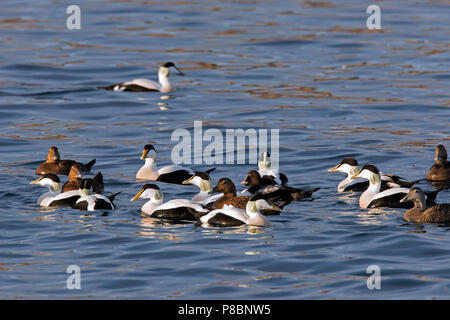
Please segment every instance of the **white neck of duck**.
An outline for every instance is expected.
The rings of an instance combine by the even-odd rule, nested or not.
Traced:
[[[171,83],[170,82],[168,76],[162,73],[159,73],[158,75],[158,79],[161,86],[160,91],[160,92],[165,93],[170,92],[172,89]]]
[[[359,202],[361,208],[366,209],[374,197],[379,193],[380,193],[381,187],[381,179],[379,175],[377,174],[372,174],[370,177],[369,182],[369,186],[367,190],[362,193]]]
[[[150,214],[158,208],[163,202],[163,198],[161,196],[161,198],[157,200],[153,198],[152,198],[145,203],[142,208],[142,211],[147,212],[145,213]]]
[[[351,184],[355,182],[355,180],[350,178],[353,176],[359,171],[359,169],[356,165],[355,167],[351,167],[350,171],[347,172],[347,177],[338,184],[338,192],[344,192],[345,188]]]

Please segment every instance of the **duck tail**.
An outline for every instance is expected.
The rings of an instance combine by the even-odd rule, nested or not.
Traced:
[[[280,172],[279,175],[281,182],[281,184],[284,185],[282,186],[287,185],[288,181],[288,177],[284,174]]]
[[[86,164],[84,164],[82,169],[84,170],[82,171],[89,172],[90,172],[91,169],[96,162],[96,159],[94,159],[92,160]]]
[[[96,88],[100,89],[103,89],[111,91],[114,91],[114,88],[119,84],[112,84],[114,85],[106,86],[99,86]]]
[[[104,184],[103,180],[103,176],[101,172],[98,172],[93,179],[95,181],[98,183],[103,185]]]
[[[212,168],[205,171],[205,173],[209,175],[209,174],[215,170],[217,168]]]
[[[111,203],[114,201],[115,197],[121,193],[122,192],[117,192],[117,193],[107,196]]]

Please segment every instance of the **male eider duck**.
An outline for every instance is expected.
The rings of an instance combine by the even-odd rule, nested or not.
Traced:
[[[259,194],[251,197],[247,202],[245,210],[235,207],[232,205],[224,205],[222,208],[214,210],[203,216],[200,219],[203,224],[215,227],[230,227],[246,225],[269,227],[272,226],[270,222],[265,216],[261,214],[258,208],[262,205],[265,206],[271,206],[265,199],[265,195]]]
[[[328,172],[339,172],[346,173],[347,177],[338,184],[338,193],[349,192],[362,192],[366,190],[369,185],[369,181],[358,182],[354,183],[355,180],[351,178],[359,171],[358,162],[353,158],[345,158],[337,165],[332,168],[328,169]],[[401,187],[410,188],[420,180],[410,181],[406,181],[405,179],[395,175],[385,174],[380,173],[381,177],[381,191],[383,191],[392,188],[396,188]]]
[[[93,188],[92,181],[88,179],[83,179],[79,189],[80,197],[77,201],[73,206],[74,209],[85,210],[89,211],[104,210],[115,210],[116,207],[113,202],[115,198],[120,192],[109,196],[105,196],[97,193],[93,193]]]
[[[450,181],[450,163],[447,159],[447,152],[444,146],[441,144],[436,147],[435,152],[435,163],[429,170],[426,175],[426,180],[437,181]]]
[[[363,209],[379,207],[404,208],[411,208],[412,206],[408,203],[401,203],[400,200],[409,192],[410,188],[391,188],[381,192],[381,179],[379,171],[375,166],[369,164],[366,165],[351,178],[354,179],[363,178],[369,180],[369,187],[361,195],[359,201],[360,207]],[[441,189],[438,190],[430,193],[429,192],[427,201],[429,204],[433,204],[437,194]]]
[[[228,178],[221,178],[217,183],[217,185],[213,188],[213,192],[223,193],[223,196],[215,201],[212,206],[213,209],[219,209],[226,205],[231,205],[237,208],[245,209],[247,204],[251,197],[249,196],[237,196],[236,188],[233,182]],[[258,202],[258,206],[263,205],[263,206],[257,208],[265,215],[277,215],[281,213],[282,207],[272,204],[272,202],[269,206],[265,206],[263,202]]]
[[[270,153],[268,152],[263,152],[260,157],[258,161],[258,173],[259,173],[261,177],[266,176],[272,176],[276,178],[275,182],[278,184],[283,184],[283,185],[287,184],[288,180],[287,176],[285,174],[281,173],[278,172],[278,169],[274,169],[272,166]]]
[[[82,164],[77,162],[73,160],[60,160],[60,155],[57,147],[53,146],[50,148],[45,162],[39,165],[35,172],[38,175],[42,175],[48,173],[59,174],[64,175],[68,175],[73,164],[79,164],[82,172],[89,172],[96,161],[95,158],[86,164]]]
[[[75,190],[79,190],[81,185],[82,177],[81,169],[79,164],[74,164],[71,168],[68,177],[68,181],[64,184],[62,188],[62,192],[65,192]],[[103,175],[99,171],[94,178],[88,178],[91,182],[93,187],[93,191],[96,193],[102,194],[104,191]]]
[[[211,204],[215,201],[223,196],[223,193],[220,193],[212,195],[213,190],[211,186],[211,182],[209,174],[205,172],[197,171],[193,176],[183,182],[182,184],[189,184],[194,185],[200,188],[200,192],[194,196],[191,200],[192,202],[201,204],[207,206]]]
[[[78,190],[65,192],[61,193],[61,186],[59,177],[55,174],[48,173],[35,180],[30,182],[30,184],[43,186],[48,187],[49,191],[38,198],[37,202],[40,206],[44,207],[67,206],[72,206],[80,198],[80,194]]]
[[[150,199],[142,206],[141,211],[145,214],[151,217],[156,218],[166,219],[179,221],[180,220],[196,221],[203,215],[207,214],[209,210],[198,204],[186,199],[175,199],[163,203],[163,193],[157,185],[153,184],[145,184],[142,188],[131,200],[132,201],[140,199]]]
[[[107,90],[118,91],[146,92],[149,91],[158,91],[162,93],[167,93],[175,90],[174,89],[169,81],[170,67],[175,68],[180,75],[184,75],[182,71],[177,68],[173,62],[168,62],[159,68],[158,73],[158,79],[159,83],[151,80],[143,79],[136,79],[129,81],[105,87],[99,87]]]
[[[178,184],[183,184],[183,182],[193,176],[196,173],[191,169],[176,165],[166,166],[157,170],[155,166],[156,164],[156,151],[153,145],[147,144],[144,148],[142,155],[140,159],[145,161],[145,163],[138,171],[136,175],[136,180],[151,180],[169,183]],[[205,172],[209,173],[215,169],[211,169]]]
[[[438,204],[427,208],[426,201],[426,197],[424,192],[419,188],[411,188],[409,192],[400,202],[412,201],[414,204],[414,208],[407,210],[404,214],[404,220],[408,222],[417,223],[439,223],[450,222],[450,204]]]

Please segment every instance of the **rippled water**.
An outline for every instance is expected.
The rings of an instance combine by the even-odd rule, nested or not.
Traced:
[[[450,292],[450,227],[435,225],[414,225],[403,222],[401,209],[359,210],[357,196],[336,194],[336,186],[342,176],[325,172],[346,156],[354,156],[362,163],[373,163],[383,170],[413,179],[422,179],[433,162],[434,145],[442,143],[450,147],[449,1],[412,1],[378,2],[382,11],[382,31],[366,30],[367,4],[356,1],[125,1],[76,1],[82,12],[82,30],[66,30],[66,1],[3,1],[0,13],[0,217],[0,298],[78,298],[301,299],[399,299],[448,299]],[[279,217],[269,217],[273,225],[267,229],[243,228],[213,229],[188,224],[174,225],[160,224],[140,215],[141,203],[129,201],[142,185],[133,178],[142,163],[139,159],[143,144],[154,143],[160,154],[159,164],[170,164],[171,132],[178,128],[192,129],[194,120],[203,120],[203,128],[280,128],[281,167],[295,187],[320,187],[313,200],[290,204]],[[116,201],[119,209],[107,215],[87,214],[70,209],[40,210],[35,201],[45,190],[28,184],[51,144],[58,146],[63,157],[86,161],[97,158],[93,172],[102,171],[108,193],[122,191]],[[119,93],[100,90],[96,87],[140,77],[155,79],[157,66],[166,61],[174,61],[187,75],[170,77],[178,90],[165,98],[159,93]],[[253,165],[220,165],[213,174],[213,182],[224,175],[239,184]],[[196,187],[162,184],[166,199],[195,195]],[[73,264],[80,266],[82,290],[66,289],[67,267]],[[381,290],[368,290],[366,268],[373,264],[381,266]],[[449,190],[441,191],[438,202],[449,202]],[[427,190],[433,187],[422,181],[419,185]]]

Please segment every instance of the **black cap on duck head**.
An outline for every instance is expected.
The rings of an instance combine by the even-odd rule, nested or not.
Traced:
[[[437,146],[435,152],[435,161],[447,161],[447,156],[448,158],[447,152],[444,146],[444,145],[441,144]]]
[[[60,183],[60,181],[59,177],[55,174],[49,173],[47,173],[42,176],[41,180],[45,178],[47,178],[53,181],[53,182]]]
[[[356,159],[349,157],[350,158],[346,158],[342,160],[340,164],[343,165],[343,164],[347,164],[351,166],[358,166],[358,161],[357,163]]]
[[[152,144],[147,144],[144,146],[144,150],[151,151],[149,150],[154,150],[156,153],[156,150]]]
[[[195,176],[197,176],[204,180],[210,180],[210,176],[206,173],[201,171],[195,171],[194,177]]]
[[[177,74],[184,75],[184,73],[179,69],[175,65],[173,62],[166,62],[163,66],[163,67],[168,68],[172,67],[179,73]]]
[[[156,190],[160,190],[160,189],[157,185],[153,184],[145,184],[142,189],[143,190],[152,189]]]
[[[361,171],[366,170],[370,171],[375,174],[379,174],[379,170],[373,165],[369,164],[366,164],[361,170]]]
[[[220,192],[225,194],[223,195],[236,196],[236,188],[233,182],[228,178],[221,178],[217,183],[217,185],[213,188],[213,192]]]

